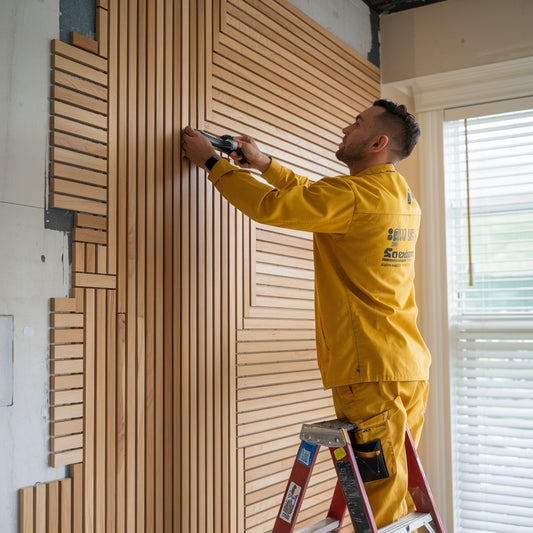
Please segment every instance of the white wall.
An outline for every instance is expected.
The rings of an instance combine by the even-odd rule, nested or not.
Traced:
[[[382,16],[380,21],[381,31],[381,44],[382,78],[384,83],[505,61],[533,56],[533,2],[529,0],[448,0],[418,8]]]
[[[49,298],[68,295],[70,269],[68,263],[68,240],[64,233],[44,229],[45,175],[47,168],[47,149],[50,40],[58,36],[59,0],[0,0],[0,284],[0,315],[13,315],[13,402],[0,407],[0,530],[4,533],[17,532],[18,488],[65,477],[65,468],[48,468],[48,332]]]

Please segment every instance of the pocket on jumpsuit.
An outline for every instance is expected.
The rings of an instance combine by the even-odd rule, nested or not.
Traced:
[[[393,476],[396,472],[396,462],[394,458],[394,454],[391,436],[389,428],[389,411],[385,411],[360,423],[354,431],[353,436],[355,441],[352,446],[363,482],[369,483]]]

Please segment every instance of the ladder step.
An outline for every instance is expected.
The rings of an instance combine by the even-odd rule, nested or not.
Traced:
[[[418,528],[431,523],[433,519],[430,513],[412,512],[399,520],[389,525],[379,529],[377,533],[408,533],[414,531]]]
[[[332,518],[328,517],[314,524],[299,530],[294,533],[326,533],[334,531],[339,527],[339,520]]]

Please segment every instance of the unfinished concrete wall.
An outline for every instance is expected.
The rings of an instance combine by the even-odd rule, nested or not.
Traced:
[[[0,404],[0,529],[5,533],[15,533],[17,518],[17,492],[20,487],[39,481],[43,482],[64,477],[66,468],[48,468],[48,321],[49,297],[68,294],[69,278],[68,238],[65,232],[45,229],[45,179],[47,152],[50,39],[58,36],[59,0],[3,0],[0,4],[0,277],[0,314],[13,318],[3,321],[2,346],[12,349],[12,375],[4,376],[1,382],[6,400]]]
[[[330,0],[326,2],[318,2],[314,0],[288,0],[299,9],[376,66],[380,66],[379,41],[379,17],[361,0]]]

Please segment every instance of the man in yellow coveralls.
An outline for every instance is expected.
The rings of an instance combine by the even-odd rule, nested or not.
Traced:
[[[236,138],[248,164],[241,164],[236,152],[231,155],[239,168],[219,158],[207,138],[189,127],[183,131],[182,144],[186,156],[192,163],[209,171],[209,179],[227,200],[249,217],[261,223],[314,233],[316,339],[318,363],[325,388],[331,388],[337,416],[356,424],[356,455],[365,458],[378,474],[365,485],[378,529],[415,510],[407,490],[407,467],[404,443],[405,425],[409,425],[415,444],[419,442],[428,392],[430,355],[416,325],[417,309],[414,296],[414,255],[420,220],[420,209],[404,178],[397,172],[394,165],[411,153],[420,135],[418,125],[405,108],[387,100],[378,100],[342,130],[344,136],[336,154],[337,159],[348,166],[350,174],[312,181],[291,171],[261,152],[253,140],[246,136]],[[256,180],[246,168],[256,168],[272,187]]]

